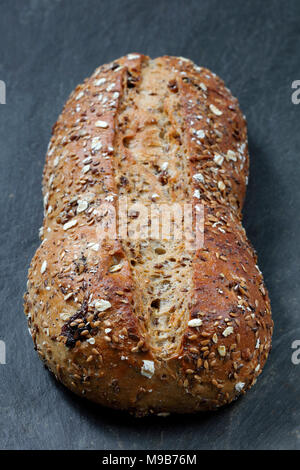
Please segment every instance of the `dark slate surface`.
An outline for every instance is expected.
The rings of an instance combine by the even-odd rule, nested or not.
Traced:
[[[292,341],[300,340],[299,311],[299,197],[300,107],[291,102],[291,83],[300,77],[300,1],[249,1],[101,0],[1,0],[0,5],[0,78],[7,84],[7,105],[0,105],[0,222],[0,278],[1,300],[0,339],[6,342],[8,364],[0,366],[0,447],[8,449],[209,449],[300,448],[300,412],[299,407],[300,367],[291,363]],[[154,57],[165,54],[186,56],[218,73],[237,96],[248,119],[251,157],[251,173],[245,210],[245,223],[250,239],[258,251],[260,264],[271,296],[275,326],[273,349],[266,368],[253,390],[236,403],[215,413],[198,415],[136,420],[126,415],[100,408],[77,398],[57,383],[42,365],[33,350],[22,309],[22,295],[25,289],[27,267],[38,244],[38,229],[42,221],[41,175],[51,127],[70,91],[99,65],[132,51],[145,53]]]

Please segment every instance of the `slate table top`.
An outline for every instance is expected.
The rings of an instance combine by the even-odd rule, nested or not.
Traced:
[[[299,1],[174,0],[0,0],[0,79],[6,83],[6,104],[0,104],[0,299],[0,340],[6,343],[6,364],[0,364],[0,449],[300,449],[300,365],[292,362],[292,344],[300,338],[299,309],[300,300],[299,277],[299,210],[300,106],[292,102],[292,83],[300,78],[300,5]],[[41,175],[51,128],[71,90],[98,66],[129,52],[142,52],[153,57],[166,54],[187,57],[219,74],[237,97],[248,121],[251,168],[244,218],[248,236],[258,252],[260,266],[270,293],[275,327],[272,352],[265,369],[254,388],[245,397],[215,413],[159,418],[135,419],[125,414],[98,407],[74,396],[55,381],[39,360],[33,349],[22,308],[22,296],[25,289],[28,265],[39,242],[38,231],[42,221]]]

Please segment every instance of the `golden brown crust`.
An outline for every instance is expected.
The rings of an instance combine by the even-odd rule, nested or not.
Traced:
[[[53,135],[48,149],[43,182],[45,213],[41,244],[32,260],[25,300],[25,308],[32,336],[39,355],[60,381],[76,393],[104,405],[129,410],[139,415],[151,413],[186,412],[215,408],[231,401],[253,385],[265,362],[271,346],[272,324],[269,298],[251,246],[241,225],[241,210],[245,193],[248,165],[246,124],[237,103],[220,79],[206,69],[198,67],[186,59],[167,56],[153,60],[139,54],[131,54],[102,67],[72,93],[53,129]],[[165,242],[163,249],[151,240],[148,244],[110,236],[110,229],[119,210],[118,202],[123,195],[139,200],[149,208],[156,197],[163,203],[192,202],[195,212],[200,201],[204,206],[204,246],[188,251],[181,243]]]

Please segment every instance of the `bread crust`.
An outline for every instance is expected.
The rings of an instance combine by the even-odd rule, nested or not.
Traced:
[[[60,381],[74,392],[102,405],[127,410],[139,416],[171,412],[184,413],[217,408],[237,398],[254,384],[264,365],[271,347],[272,323],[269,297],[252,247],[241,224],[241,211],[245,194],[249,165],[246,123],[236,100],[216,75],[186,59],[166,56],[153,60],[140,54],[129,54],[114,62],[100,67],[72,93],[54,127],[47,153],[43,182],[45,216],[41,234],[42,242],[31,263],[24,305],[32,337],[39,356]],[[178,271],[182,279],[180,296],[176,298],[177,278],[169,297],[177,300],[184,296],[184,301],[167,313],[153,304],[155,284],[151,291],[151,275],[155,273],[161,279],[174,278],[172,265],[159,266],[160,255],[146,256],[147,249],[117,237],[104,236],[99,244],[99,233],[103,235],[119,210],[118,202],[121,195],[130,195],[147,202],[150,193],[168,203],[183,200],[192,204],[194,211],[200,201],[204,208],[204,245],[188,253],[177,243],[166,248],[181,256]],[[174,171],[162,169],[161,160],[165,155]],[[144,192],[145,178],[150,190]]]

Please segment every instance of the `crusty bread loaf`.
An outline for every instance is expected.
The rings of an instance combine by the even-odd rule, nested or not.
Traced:
[[[76,393],[103,405],[127,410],[141,416],[150,413],[191,412],[216,408],[231,401],[251,387],[262,370],[271,346],[272,324],[269,298],[251,246],[241,225],[241,214],[248,174],[248,157],[246,124],[235,99],[216,75],[186,59],[166,56],[153,60],[139,54],[130,54],[114,62],[103,66],[73,92],[55,126],[47,154],[43,183],[45,215],[41,236],[42,242],[31,263],[25,307],[33,340],[40,357],[59,380]],[[192,204],[191,234],[198,230],[204,235],[203,246],[189,245],[182,239],[174,237],[134,237],[140,215],[139,210],[128,210],[127,229],[113,237],[109,229],[115,222],[120,229],[119,202],[126,197],[130,208],[140,204],[147,209],[177,204],[178,210]],[[204,231],[194,226],[195,207],[203,207]],[[158,226],[162,228],[163,220],[158,217]]]

